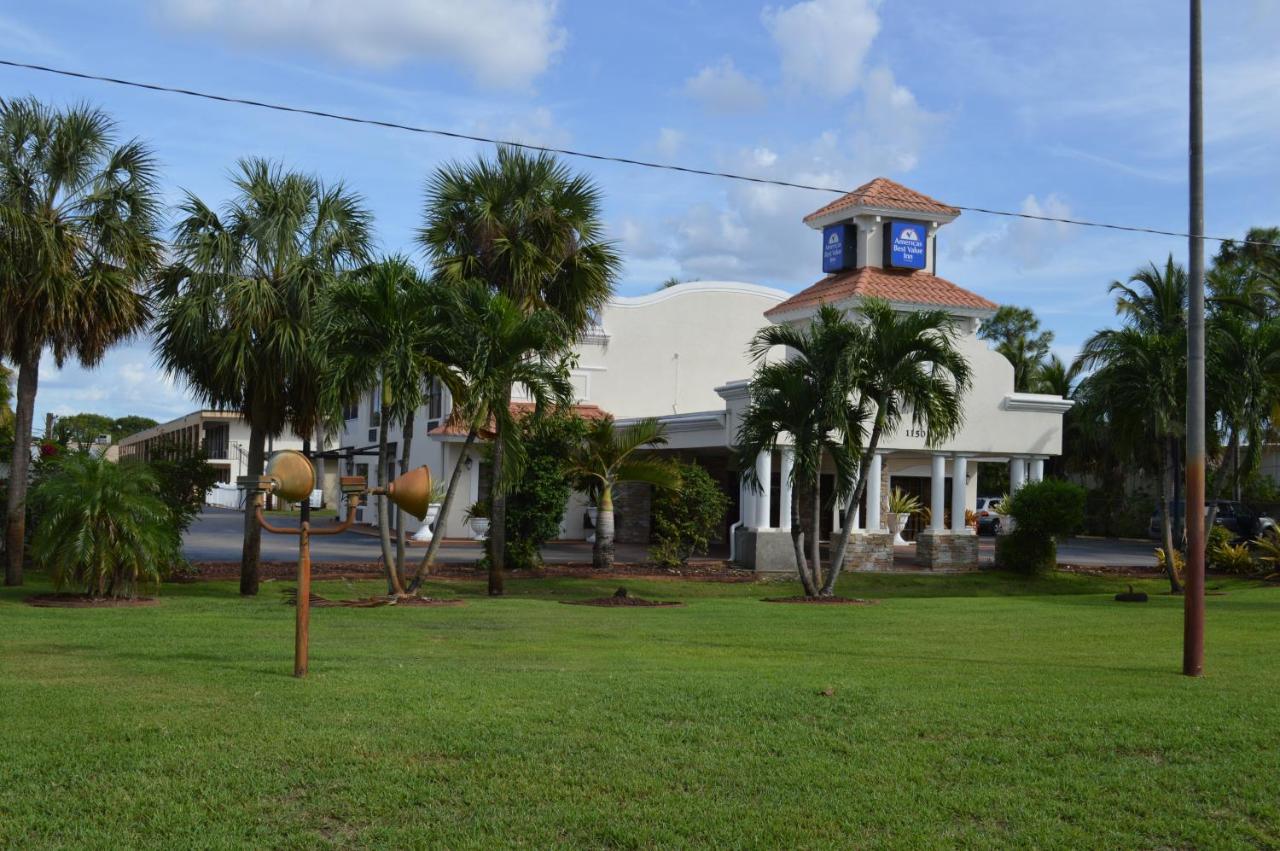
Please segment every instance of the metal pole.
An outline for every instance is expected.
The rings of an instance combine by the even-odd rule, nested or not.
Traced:
[[[298,588],[296,606],[295,641],[295,656],[294,677],[305,677],[307,673],[309,648],[309,620],[311,572],[309,541],[310,525],[309,521],[302,521],[299,539],[299,554],[297,578]]]
[[[1190,196],[1189,235],[1189,271],[1186,478],[1186,522],[1187,548],[1184,619],[1183,673],[1188,676],[1201,676],[1203,671],[1205,552],[1205,361],[1204,336],[1204,207],[1201,25],[1201,0],[1190,0],[1190,53],[1189,190]]]

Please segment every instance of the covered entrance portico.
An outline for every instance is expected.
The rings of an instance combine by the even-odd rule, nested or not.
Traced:
[[[999,456],[942,450],[928,451],[885,449],[877,451],[870,462],[864,498],[856,511],[845,563],[848,570],[888,570],[894,566],[894,537],[888,496],[894,487],[917,493],[920,487],[902,488],[902,484],[925,484],[921,495],[922,511],[900,526],[914,549],[913,563],[929,570],[977,570],[980,561],[976,527],[969,522],[977,506],[977,463],[1008,463],[1011,492],[1027,482],[1042,480],[1046,455]],[[767,491],[758,491],[743,485],[740,497],[743,511],[735,540],[735,560],[755,569],[765,571],[793,571],[795,567],[791,537],[792,519],[785,507],[791,505],[792,448],[784,446],[771,453],[760,453],[754,470],[759,481],[773,483]],[[835,537],[843,518],[844,506],[832,502],[823,511],[819,531],[823,541]],[[805,510],[800,517],[803,528],[812,525]]]

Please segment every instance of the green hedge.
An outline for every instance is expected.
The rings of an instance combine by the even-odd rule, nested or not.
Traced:
[[[1056,538],[1077,532],[1085,520],[1085,490],[1079,486],[1059,479],[1047,479],[1024,485],[1003,503],[1002,510],[1013,519],[1013,531],[997,541],[996,562],[1006,569],[1029,574],[1052,570],[1056,565]]]

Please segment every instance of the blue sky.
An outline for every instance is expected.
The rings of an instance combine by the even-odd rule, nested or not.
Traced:
[[[582,0],[362,0],[166,0],[104,3],[47,0],[6,4],[0,12],[0,57],[512,139],[849,188],[882,174],[948,202],[1183,230],[1186,223],[1185,4],[1163,0],[1064,3],[838,0],[620,3]],[[412,251],[425,178],[437,164],[481,151],[478,145],[138,91],[0,68],[0,92],[56,102],[90,100],[115,114],[124,134],[146,138],[161,158],[170,199],[186,188],[215,203],[226,193],[228,169],[239,155],[262,155],[349,185],[368,199],[383,251]],[[605,191],[608,228],[625,253],[624,295],[650,291],[666,278],[746,280],[797,291],[820,277],[819,237],[799,220],[831,196],[576,160]],[[940,233],[939,274],[999,302],[1031,306],[1056,335],[1059,352],[1070,357],[1090,331],[1114,321],[1106,285],[1151,260],[1186,256],[1185,240],[1012,221],[969,212]],[[1253,225],[1280,225],[1280,51],[1280,3],[1267,0],[1206,3],[1207,232],[1231,236]],[[168,418],[196,407],[185,391],[155,370],[146,339],[115,349],[96,371],[45,369],[36,414],[87,411]]]

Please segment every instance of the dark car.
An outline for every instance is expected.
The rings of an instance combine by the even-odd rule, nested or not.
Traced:
[[[1277,534],[1277,524],[1274,519],[1259,512],[1242,503],[1228,500],[1219,500],[1206,502],[1206,515],[1210,506],[1216,504],[1217,510],[1214,525],[1226,528],[1236,541],[1253,540],[1267,534]],[[1151,539],[1158,540],[1162,537],[1160,509],[1158,505],[1153,512],[1149,522],[1148,534]],[[1173,508],[1173,519],[1175,532],[1180,529],[1185,512],[1185,503],[1178,502]]]

